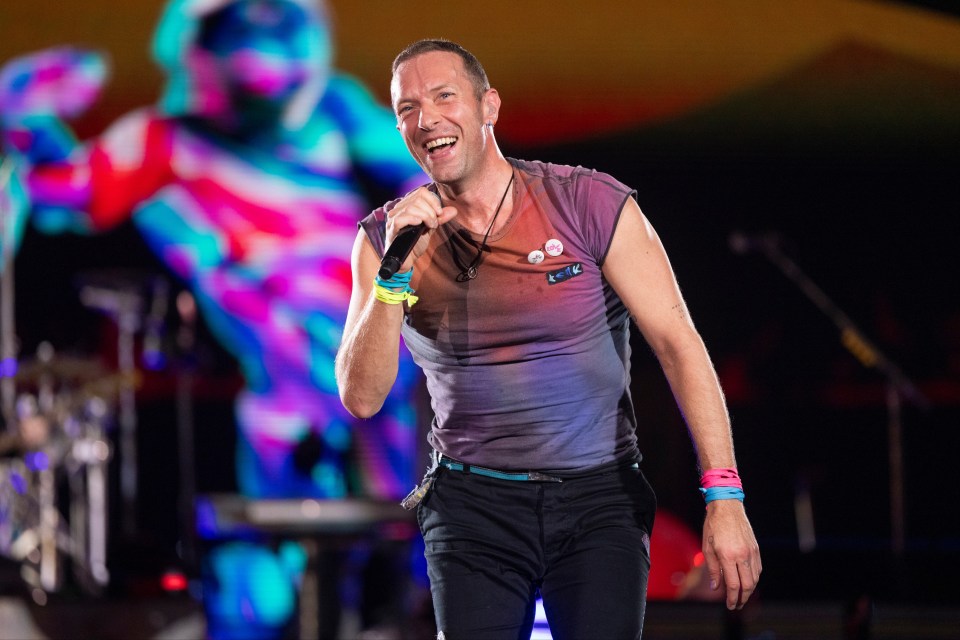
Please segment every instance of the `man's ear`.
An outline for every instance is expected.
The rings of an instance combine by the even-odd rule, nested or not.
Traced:
[[[496,124],[498,118],[501,101],[497,90],[490,88],[485,94],[482,101],[483,107],[483,118],[485,123],[491,126]]]

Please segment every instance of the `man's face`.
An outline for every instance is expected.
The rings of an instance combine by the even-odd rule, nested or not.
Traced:
[[[306,54],[302,38],[310,18],[301,7],[285,0],[240,0],[229,5],[206,20],[201,36],[201,45],[220,59],[221,68],[233,94],[270,101],[283,101],[306,81],[308,75]]]
[[[391,85],[392,102],[397,118],[397,126],[410,152],[427,174],[438,183],[454,183],[470,177],[473,170],[480,165],[486,147],[493,142],[485,125],[485,119],[496,115],[496,93],[490,90],[480,100],[458,54],[444,52],[429,52],[406,61],[398,67]]]

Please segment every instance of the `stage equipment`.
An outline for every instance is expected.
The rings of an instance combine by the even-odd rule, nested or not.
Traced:
[[[137,532],[136,512],[138,491],[136,390],[137,382],[137,356],[135,348],[135,334],[146,326],[147,330],[144,338],[145,358],[155,362],[159,361],[162,319],[158,317],[157,306],[161,307],[160,314],[167,305],[168,285],[164,277],[131,270],[86,271],[77,278],[80,302],[88,308],[103,313],[113,321],[117,328],[117,367],[120,383],[118,390],[118,436],[121,509],[120,515],[123,534],[133,538]],[[149,317],[144,317],[148,300],[152,301]]]
[[[362,499],[249,499],[236,494],[211,494],[198,496],[196,500],[197,531],[200,538],[209,542],[246,538],[261,535],[297,540],[308,555],[299,598],[299,638],[316,638],[321,627],[318,603],[320,598],[319,561],[323,551],[343,541],[381,534],[390,527],[401,527],[401,537],[410,538],[417,535],[415,513],[402,508],[398,502]],[[390,536],[398,537],[395,529]]]
[[[111,403],[110,376],[97,378],[100,367],[94,362],[70,358],[54,359],[50,346],[44,344],[36,361],[27,362],[15,378],[16,384],[33,389],[17,396],[14,429],[8,429],[0,446],[0,455],[6,456],[0,462],[0,553],[21,563],[21,577],[37,594],[61,591],[69,574],[84,592],[98,596],[110,580],[107,566],[108,498],[107,466],[112,452],[106,433]]]
[[[893,361],[868,339],[847,315],[801,270],[799,266],[782,251],[782,239],[779,233],[767,233],[751,235],[740,232],[732,232],[727,240],[733,253],[744,254],[751,252],[761,253],[798,287],[809,300],[834,323],[840,333],[840,342],[864,367],[878,371],[886,378],[887,386],[886,400],[888,419],[887,423],[891,529],[891,547],[895,554],[901,555],[905,549],[905,506],[901,410],[903,399],[926,411],[931,407],[929,401]]]

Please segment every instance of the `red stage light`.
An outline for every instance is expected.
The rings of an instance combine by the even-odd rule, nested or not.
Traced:
[[[188,582],[186,576],[182,573],[178,571],[167,571],[162,575],[160,580],[162,589],[169,592],[186,590],[188,586]]]

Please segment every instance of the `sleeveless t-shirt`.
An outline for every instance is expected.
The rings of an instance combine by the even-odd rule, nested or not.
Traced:
[[[406,310],[401,336],[425,375],[434,415],[428,441],[441,454],[475,465],[508,470],[579,471],[639,455],[636,443],[636,423],[630,391],[629,314],[602,274],[601,268],[625,201],[637,193],[607,174],[588,169],[509,159],[514,169],[513,208],[508,222],[488,239],[474,280],[456,277],[474,261],[484,236],[467,231],[453,219],[432,236],[428,250],[417,260],[411,284],[420,300]],[[368,215],[360,224],[380,256],[384,252],[385,218],[397,199]],[[544,254],[541,262],[529,256],[535,250]]]

